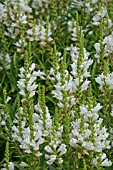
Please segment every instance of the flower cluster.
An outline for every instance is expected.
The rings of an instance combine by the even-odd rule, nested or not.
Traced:
[[[45,75],[43,71],[41,72],[40,70],[36,72],[35,70],[34,72],[35,66],[34,62],[29,69],[30,70],[24,71],[26,70],[22,67],[21,69],[20,67],[20,72],[19,76],[20,78],[17,85],[20,90],[20,91],[19,93],[24,96],[26,96],[26,92],[30,93],[29,94],[29,98],[34,96],[35,94],[36,89],[38,86],[35,82],[35,81],[37,78],[38,77],[42,77],[40,78],[44,79],[44,75]],[[26,85],[27,83],[27,87]]]
[[[45,153],[45,157],[47,160],[47,164],[51,164],[50,165],[54,163],[52,162],[55,162],[59,164],[62,164],[63,163],[63,159],[60,157],[65,154],[67,150],[66,147],[67,146],[63,143],[61,143],[61,138],[63,130],[63,127],[62,126],[56,131],[57,130],[53,131],[53,135],[50,136],[50,141],[49,145],[46,145],[44,149],[47,153],[46,155]]]
[[[94,16],[92,20],[93,20],[93,25],[100,25],[100,23],[101,19],[105,17],[107,13],[107,9],[106,9],[102,7],[101,11],[97,11],[99,12]]]
[[[8,170],[14,170],[14,165],[11,161],[10,163],[9,161]],[[7,168],[1,168],[1,170],[7,170]]]
[[[101,74],[96,78],[95,77],[96,82],[100,85],[99,88],[101,91],[105,85],[108,85],[109,90],[112,90],[113,88],[113,73],[111,73],[106,76],[105,77],[103,73]]]
[[[42,111],[39,105],[39,104],[34,106],[35,110],[41,114],[35,113],[33,112],[34,108],[32,111],[30,119],[26,116],[29,116],[28,113],[26,115],[26,108],[20,107],[18,113],[13,121],[14,124],[12,128],[12,137],[14,141],[18,141],[20,144],[20,148],[24,149],[26,153],[31,153],[31,148],[33,148],[33,150],[38,151],[39,149],[39,145],[44,143],[44,138],[42,137],[48,135],[48,131],[43,129],[43,121],[47,121],[45,123],[47,127],[47,128],[51,127],[51,122],[50,115],[47,108],[46,109],[47,113],[46,116],[46,120],[42,120],[43,118]],[[35,81],[38,78],[36,77],[41,77],[43,80],[45,74],[39,70],[38,72],[34,71],[35,67],[35,66],[34,62],[28,70],[26,70],[22,67],[20,70],[19,78],[20,76],[20,78],[17,85],[20,90],[20,92],[19,92],[24,98],[23,97],[23,101],[24,103],[27,99],[25,98],[28,97],[30,103],[31,101],[32,103],[32,98],[35,94],[38,86]],[[41,154],[42,153],[38,152],[37,151],[36,156],[40,156]],[[31,126],[33,126],[32,129],[30,124],[34,124]]]
[[[113,41],[113,31],[110,35],[105,37],[103,42],[105,46],[104,50],[105,52],[105,56],[107,56],[111,54],[112,52],[113,54],[113,45],[112,47]]]
[[[99,0],[85,1],[84,2],[81,0],[79,1],[75,0],[71,3],[72,7],[77,6],[78,8],[82,7],[80,8],[84,8],[85,12],[89,14],[94,10],[94,6],[93,8],[92,5],[95,5],[95,9],[97,7],[98,1]]]
[[[112,164],[112,162],[108,160],[107,156],[104,152],[103,154],[101,154],[95,158],[93,160],[93,164],[96,165],[98,164],[99,159],[101,159],[101,165],[104,167],[110,167]]]
[[[46,29],[43,25],[39,24],[40,25],[35,25],[35,27],[31,28],[26,31],[27,35],[26,38],[30,40],[31,41],[40,41],[40,45],[44,45],[43,46],[47,43],[46,42],[48,43],[52,41],[53,40],[51,36],[52,34],[51,30],[51,26],[50,23]]]
[[[68,31],[71,32],[71,39],[72,41],[76,41],[77,39],[77,34],[76,25],[76,21],[68,21],[67,25],[68,23]]]
[[[1,108],[0,119],[0,126],[3,126],[8,127],[6,125],[8,124],[6,123],[9,117],[10,117],[6,110],[6,106],[4,109],[3,105],[4,106],[2,103],[0,106],[2,109]],[[8,95],[5,102],[5,105],[8,105],[7,104],[11,99],[10,95],[9,97]]]
[[[102,44],[103,42],[104,50],[104,57],[108,57],[109,55],[113,53],[112,43],[113,39],[113,32],[108,36],[107,36],[104,38]],[[96,50],[95,58],[97,58],[97,61],[99,64],[100,60],[100,54],[101,50],[100,47],[100,43],[95,43],[94,46]]]
[[[50,113],[49,113],[47,108],[46,107],[47,114],[46,112],[46,117],[45,121],[43,118],[43,114],[41,109],[39,105],[40,104],[36,105],[35,104],[35,109],[37,113],[33,113],[32,118],[33,125],[33,129],[30,129],[30,122],[28,122],[26,118],[23,119],[23,114],[24,116],[23,110],[24,109],[20,108],[20,113],[17,114],[16,117],[13,122],[16,125],[13,125],[12,130],[12,137],[14,141],[18,141],[20,144],[19,143],[20,148],[24,150],[27,153],[31,153],[33,148],[33,150],[37,152],[35,154],[36,156],[40,156],[42,155],[39,151],[39,146],[44,143],[45,139],[44,138],[49,135],[50,131],[51,132],[52,121],[51,120]],[[31,131],[33,132],[33,136],[32,137]],[[45,123],[45,127],[44,129],[44,125]],[[29,127],[28,125],[29,123]]]
[[[3,54],[0,54],[0,62],[2,65],[0,67],[0,71],[4,69],[9,70],[10,68],[11,59],[8,53],[7,54],[3,56]]]
[[[27,14],[29,14],[33,11],[32,10],[29,6],[27,1],[24,1],[22,0],[18,2],[17,0],[13,0],[11,1],[9,0],[4,2],[4,5],[1,4],[1,19],[3,22],[3,23],[7,28],[6,32],[5,30],[5,35],[12,38],[13,39],[15,39],[18,35],[20,31],[20,30],[19,26],[22,25],[26,25],[27,23],[27,16],[28,18]],[[8,22],[8,19],[10,19],[10,22]]]
[[[40,13],[39,12],[39,11],[44,13],[46,9],[47,11],[48,7],[49,3],[50,5],[50,0],[33,0],[32,3],[32,5],[31,5],[33,9],[35,9],[36,14]]]
[[[80,118],[75,121],[72,122],[72,130],[70,136],[70,145],[76,149],[76,148],[80,146],[83,147],[83,151],[85,149],[88,151],[86,152],[93,151],[95,155],[96,154],[96,152],[98,157],[98,153],[103,153],[101,152],[105,149],[110,149],[110,142],[108,139],[109,133],[107,133],[107,128],[101,126],[103,119],[99,117],[98,111],[103,107],[99,105],[101,104],[97,104],[95,107],[89,110],[87,105],[86,107],[85,105],[80,106]],[[111,165],[111,160],[109,165],[110,167]],[[102,163],[103,166],[106,166],[104,165],[106,164]],[[103,160],[104,159],[100,160],[103,161]],[[107,162],[107,157],[106,160]]]

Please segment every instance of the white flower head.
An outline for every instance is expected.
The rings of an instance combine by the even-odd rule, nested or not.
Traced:
[[[54,153],[54,152],[49,145],[45,146],[44,150],[45,149],[48,153]]]
[[[50,165],[53,164],[53,163],[56,159],[56,155],[49,155],[45,154],[45,158],[49,161],[45,161],[48,162],[46,163]]]
[[[112,164],[112,162],[107,159],[109,158],[106,158],[101,164],[103,165],[101,166],[110,167]]]
[[[8,166],[9,170],[14,170],[14,164],[11,162],[10,161]]]
[[[82,85],[81,88],[82,92],[83,90],[87,90],[88,88],[88,84],[89,86],[90,81],[86,80]]]

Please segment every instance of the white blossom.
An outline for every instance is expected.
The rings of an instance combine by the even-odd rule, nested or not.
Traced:
[[[9,170],[14,170],[14,164],[11,162],[10,161],[8,166]]]
[[[22,163],[21,161],[20,166],[25,167],[29,166],[28,165],[27,163],[23,162]]]
[[[87,90],[88,86],[90,82],[90,81],[87,80],[82,84],[81,89],[83,90]]]
[[[107,158],[102,162],[102,166],[109,167],[112,165],[112,162],[107,160],[109,159]]]
[[[105,49],[104,47],[105,52],[105,56],[106,54],[107,56],[111,53],[113,52],[113,31],[109,36],[105,37],[103,42],[105,45]]]
[[[56,159],[56,155],[49,155],[45,154],[45,158],[49,161],[45,161],[48,162],[46,163],[50,165],[53,164],[53,163]]]

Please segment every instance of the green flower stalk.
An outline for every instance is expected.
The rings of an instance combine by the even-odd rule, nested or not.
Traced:
[[[79,18],[77,10],[76,12],[76,29],[77,41],[79,41],[80,33],[79,22]],[[78,44],[79,44],[79,43],[78,42]]]
[[[99,40],[100,46],[100,62],[102,66],[103,64],[104,55],[104,51],[103,38],[103,20],[101,20],[100,25],[100,42]]]
[[[7,140],[6,146],[5,155],[5,159],[6,163],[5,168],[9,169],[8,168],[9,162],[9,142]]]
[[[0,133],[5,135],[2,137],[7,140],[9,140],[11,134],[10,133],[12,122],[11,123],[11,118],[12,118],[10,114],[10,107],[9,109],[10,104],[9,103],[11,102],[9,102],[11,99],[11,97],[7,95],[7,93],[6,88],[7,90],[6,86],[3,90],[3,94],[4,92],[3,97],[3,102],[4,103],[0,104],[1,111],[0,112],[0,130],[1,128]]]
[[[58,73],[59,65],[58,56],[59,58],[58,52],[56,48],[56,45],[54,45],[52,56],[53,64],[53,68],[55,72],[56,75]]]
[[[6,163],[4,165],[5,168],[0,169],[2,170],[14,170],[14,164],[11,162],[9,162],[9,144],[8,140],[6,144],[5,155],[5,161]]]

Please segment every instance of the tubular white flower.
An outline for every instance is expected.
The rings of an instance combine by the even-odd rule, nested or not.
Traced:
[[[82,92],[84,90],[87,90],[88,86],[90,82],[90,81],[86,80],[82,85],[81,88]]]
[[[49,145],[46,145],[45,147],[45,151],[47,151],[49,153],[54,153],[54,152]]]
[[[112,162],[107,160],[109,159],[107,158],[102,162],[102,166],[109,167],[112,165]]]
[[[10,161],[8,166],[9,170],[14,170],[14,164],[11,162]]]
[[[95,48],[97,53],[100,54],[100,43],[95,43],[94,46]]]
[[[62,158],[58,158],[58,163],[61,164],[63,163],[63,159]]]
[[[45,161],[48,162],[46,163],[50,165],[53,164],[53,163],[56,159],[56,155],[49,155],[45,154],[45,158],[49,161]]]
[[[32,63],[31,68],[30,66],[29,70],[32,71],[35,69],[35,63]]]
[[[25,167],[29,166],[28,165],[27,163],[23,162],[22,163],[21,161],[20,166]]]
[[[66,146],[65,144],[61,144],[57,151],[58,152],[60,152],[59,156],[60,156],[64,155],[67,151]]]

